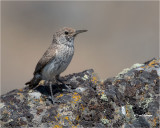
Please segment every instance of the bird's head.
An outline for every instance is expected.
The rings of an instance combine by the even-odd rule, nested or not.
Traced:
[[[76,30],[71,28],[65,27],[64,28],[59,30],[59,31],[55,33],[55,36],[59,43],[61,43],[69,45],[74,43],[74,39],[76,36],[77,35],[80,33],[88,31],[86,30]]]

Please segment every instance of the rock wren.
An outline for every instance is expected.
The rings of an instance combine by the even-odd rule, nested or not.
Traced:
[[[43,80],[44,80],[52,82],[56,80],[60,81],[59,77],[62,72],[65,71],[71,61],[74,54],[74,39],[77,34],[88,31],[86,30],[77,30],[70,28],[65,27],[57,32],[53,35],[53,40],[51,44],[47,50],[37,64],[35,70],[33,74],[35,76],[28,82],[24,84],[29,85],[29,88],[32,89],[36,87],[42,79]]]

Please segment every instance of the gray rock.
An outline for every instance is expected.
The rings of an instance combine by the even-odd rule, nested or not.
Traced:
[[[41,85],[34,90],[30,90],[26,87],[22,89],[17,89],[7,93],[8,94],[1,95],[0,100],[0,107],[1,111],[0,120],[1,127],[43,127],[68,128],[72,127],[83,128],[88,128],[92,127],[96,128],[111,127],[123,127],[128,128],[143,127],[147,128],[152,127],[159,127],[159,94],[160,62],[158,59],[153,59],[143,64],[135,64],[130,68],[124,70],[115,77],[106,79],[104,82],[100,81],[92,69],[86,70],[82,72],[78,73],[71,74],[61,78],[74,92],[61,91],[66,87],[63,85],[53,85],[55,103],[52,103],[50,95],[49,87]]]

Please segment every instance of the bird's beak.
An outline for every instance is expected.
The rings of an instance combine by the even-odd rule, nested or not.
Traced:
[[[87,32],[89,30],[76,30],[75,35],[75,36],[80,33]]]

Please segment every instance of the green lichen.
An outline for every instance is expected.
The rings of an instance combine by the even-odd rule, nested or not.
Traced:
[[[101,121],[103,124],[108,124],[109,122],[109,120],[104,118],[102,118]]]
[[[81,78],[84,80],[87,80],[88,78],[88,76],[87,75],[83,75],[85,76]]]
[[[153,101],[153,98],[151,97],[153,97],[151,93],[149,93],[150,97],[151,98],[143,98],[145,99],[141,102],[139,102],[140,106],[143,106],[143,108],[148,108],[148,104]]]
[[[145,64],[141,64],[137,63],[133,65],[129,68],[123,69],[123,71],[119,73],[116,77],[117,78],[118,78],[122,75],[125,74],[132,69],[140,67],[144,65]]]
[[[6,105],[4,103],[0,103],[0,109],[4,107]]]
[[[108,101],[108,99],[106,95],[104,94],[103,93],[100,99],[105,100],[103,101]]]
[[[143,66],[145,64],[141,64],[137,63],[133,65],[132,65],[130,69],[137,68]]]

